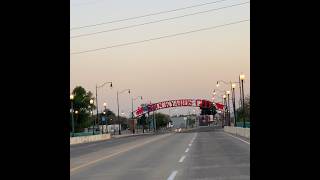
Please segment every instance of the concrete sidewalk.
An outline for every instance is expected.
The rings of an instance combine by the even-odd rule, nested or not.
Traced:
[[[125,134],[117,135],[119,134],[113,135],[112,133],[111,138],[120,138],[124,137],[137,136],[142,135],[155,134],[152,132],[148,132],[150,133],[140,133],[136,134],[138,133],[132,134],[133,133],[129,134]]]

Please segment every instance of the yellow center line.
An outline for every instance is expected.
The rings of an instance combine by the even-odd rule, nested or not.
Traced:
[[[154,139],[152,139],[148,141],[135,145],[125,149],[119,151],[114,153],[100,158],[89,162],[76,167],[70,169],[70,172],[72,172],[79,169],[90,165],[98,162],[109,158],[117,155],[121,153],[126,152],[133,149],[144,145],[157,140],[165,137],[169,135],[172,135],[170,134],[166,134],[166,135],[158,137],[157,137]]]

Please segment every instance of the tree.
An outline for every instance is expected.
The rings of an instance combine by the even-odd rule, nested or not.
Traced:
[[[216,107],[212,104],[214,103],[208,102],[206,103],[211,103],[210,105],[202,107],[200,107],[201,111],[201,115],[214,115],[218,112],[216,112]]]
[[[170,116],[166,114],[160,113],[156,113],[155,116],[156,121],[156,125],[157,129],[164,127],[166,127],[170,120]]]
[[[90,117],[90,111],[92,107],[92,110],[96,109],[94,103],[89,109],[90,103],[90,99],[94,99],[93,96],[93,95],[90,91],[88,92],[82,87],[80,86],[78,86],[73,89],[72,93],[74,96],[73,103],[73,107],[74,111],[78,111],[78,114],[74,114],[75,130],[77,132],[84,130],[82,129],[88,127],[92,124],[92,120]]]
[[[117,117],[114,112],[113,112],[109,109],[105,109],[107,110],[103,110],[107,113],[105,114],[102,113],[104,112],[99,113],[99,118],[100,116],[99,123],[101,126],[101,119],[102,117],[106,117],[107,125],[109,125],[113,124],[114,120],[118,120],[116,119]],[[93,118],[96,119],[96,118],[95,114]],[[105,123],[102,124],[105,125]],[[112,122],[111,120],[112,118]]]
[[[237,121],[242,122],[243,122],[243,118],[244,120],[245,118],[246,122],[250,122],[250,97],[249,95],[245,97],[244,106],[244,110],[243,107],[237,109],[236,113],[237,112],[237,114],[236,114],[237,116]]]
[[[142,116],[138,118],[138,120],[137,124],[140,126],[142,126],[143,133],[144,133],[144,129],[147,127],[145,127],[147,123],[147,119],[145,114],[142,115]]]

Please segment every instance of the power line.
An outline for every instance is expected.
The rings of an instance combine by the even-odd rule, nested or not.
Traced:
[[[135,19],[141,18],[144,17],[152,16],[160,14],[168,13],[171,12],[178,11],[191,8],[207,5],[220,2],[226,1],[228,0],[221,0],[217,1],[211,2],[200,4],[194,5],[181,8],[170,10],[164,11],[153,13],[143,15],[132,17],[127,18],[123,19],[115,20],[107,22],[105,22],[89,25],[82,26],[76,27],[74,27],[70,29],[71,31],[73,30],[85,28],[96,26],[107,24],[109,24],[119,22]]]
[[[108,32],[120,30],[130,28],[146,25],[156,23],[180,18],[195,15],[210,12],[214,11],[228,8],[241,5],[250,3],[250,1],[247,1],[247,2],[236,4],[219,8],[212,9],[204,11],[197,12],[195,13],[187,14],[180,16],[178,16],[170,18],[162,19],[154,21],[138,24],[128,26],[117,28],[101,31],[96,32],[92,33],[82,34],[69,37],[72,38],[77,38],[81,37],[94,35]]]
[[[108,49],[117,47],[124,46],[141,43],[149,41],[159,40],[160,39],[172,37],[181,35],[188,34],[201,31],[213,29],[225,26],[236,24],[248,21],[250,20],[248,19],[244,20],[234,22],[211,27],[199,29],[191,31],[184,32],[180,33],[163,36],[155,38],[148,39],[144,40],[131,42],[115,45],[105,47],[94,49],[82,51],[74,52],[70,54],[72,55],[86,53],[96,51]]]

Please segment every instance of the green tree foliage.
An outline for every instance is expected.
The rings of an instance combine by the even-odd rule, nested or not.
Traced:
[[[114,120],[117,120],[117,117],[114,112],[113,112],[109,109],[105,109],[107,110],[103,110],[107,113],[105,114],[102,113],[104,112],[99,113],[99,119],[100,117],[99,122],[100,125],[101,123],[102,116],[103,117],[105,117],[107,121],[107,125],[110,125],[114,123]],[[96,118],[95,114],[94,117],[95,118]],[[112,122],[111,120],[112,118]],[[104,123],[103,125],[105,125]]]
[[[80,86],[78,86],[73,89],[72,93],[74,96],[73,102],[73,106],[74,112],[78,110],[78,114],[74,114],[75,130],[76,132],[83,131],[83,128],[89,127],[92,123],[92,119],[90,117],[90,111],[91,109],[89,108],[90,104],[90,99],[94,99],[93,96],[93,95],[90,91],[88,92],[82,87]],[[94,111],[95,108],[95,105],[91,105],[91,107]],[[70,119],[70,126],[71,124],[71,117]]]
[[[212,103],[210,108],[200,108],[201,110],[201,115],[215,115],[217,113],[216,110],[215,106],[214,106]]]
[[[161,113],[156,113],[155,116],[156,121],[156,125],[157,129],[164,127],[166,127],[170,120],[171,120],[169,115]]]
[[[245,117],[246,122],[247,121],[250,121],[250,96],[246,96],[245,99],[244,105],[244,109],[242,108],[238,108],[236,112],[237,112],[237,121],[238,121],[242,122]]]
[[[148,125],[148,123],[147,119],[146,114],[143,114],[142,116],[137,119],[137,124],[139,128],[140,126],[143,130],[144,133],[144,129],[146,129]]]

